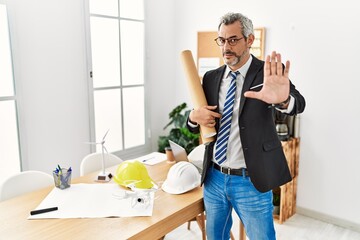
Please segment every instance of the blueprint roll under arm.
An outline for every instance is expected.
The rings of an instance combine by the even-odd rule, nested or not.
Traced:
[[[194,61],[192,54],[190,50],[185,50],[181,52],[181,58],[184,69],[187,79],[188,86],[195,110],[203,106],[207,106],[207,102],[205,96],[196,67]],[[200,125],[200,130],[202,138],[203,143],[211,142],[214,141],[213,136],[217,134],[215,128],[211,128]]]

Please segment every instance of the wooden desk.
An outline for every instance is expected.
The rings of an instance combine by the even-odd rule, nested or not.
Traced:
[[[199,187],[187,193],[179,195],[172,195],[165,192],[160,189],[156,192],[153,212],[153,216],[149,217],[107,218],[67,219],[53,219],[27,220],[31,210],[36,208],[52,189],[51,187],[10,199],[6,201],[0,202],[0,238],[9,239],[25,239],[29,240],[50,239],[138,239],[158,239],[165,235],[179,226],[197,216],[204,211],[202,188]],[[152,166],[147,166],[149,173],[153,180],[160,183],[165,180],[169,169],[172,165],[165,162]],[[92,183],[96,176],[97,172],[92,174],[74,179],[71,183]],[[108,170],[113,173],[117,167],[113,167]]]

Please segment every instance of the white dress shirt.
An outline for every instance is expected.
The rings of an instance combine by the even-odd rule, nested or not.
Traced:
[[[238,169],[236,168],[246,167],[243,152],[242,145],[240,139],[240,134],[238,122],[239,116],[240,101],[243,84],[248,70],[252,61],[252,57],[251,55],[247,62],[240,68],[233,72],[239,71],[241,73],[237,75],[236,82],[236,88],[235,99],[232,118],[231,123],[230,135],[228,141],[228,145],[226,155],[226,159],[221,165],[221,166]],[[230,73],[231,69],[227,66],[220,86],[219,97],[219,103],[218,108],[221,115],[223,112],[224,104],[228,88],[231,81],[231,77]],[[214,155],[216,151],[216,144],[213,153]]]

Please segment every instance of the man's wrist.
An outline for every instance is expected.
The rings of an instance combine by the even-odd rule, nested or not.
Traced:
[[[191,121],[191,119],[189,117],[188,120],[191,124],[195,125],[199,125],[197,124],[199,123]]]
[[[198,124],[198,123],[191,120],[191,116],[193,113],[193,111],[191,111],[188,118],[189,123],[190,123],[197,126]]]
[[[287,107],[289,103],[291,98],[290,95],[289,95],[287,99],[284,101],[280,103],[273,105],[277,108],[283,109]]]

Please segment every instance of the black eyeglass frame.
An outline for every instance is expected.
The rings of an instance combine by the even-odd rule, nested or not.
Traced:
[[[230,46],[234,46],[238,44],[237,43],[241,40],[245,38],[246,37],[236,38],[232,37],[228,38],[225,38],[219,37],[215,39],[214,40],[218,46],[224,46],[226,42],[227,41]],[[221,42],[218,41],[223,41]]]

